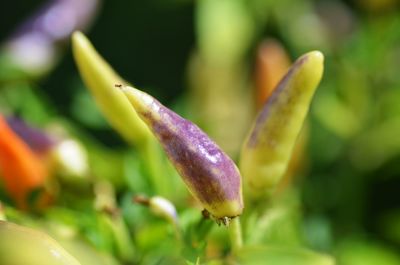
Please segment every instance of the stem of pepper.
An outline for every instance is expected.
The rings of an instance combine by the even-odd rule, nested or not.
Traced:
[[[241,226],[240,219],[239,217],[236,217],[232,219],[229,226],[229,231],[232,249],[232,251],[234,254],[239,250],[242,248],[243,244],[242,234],[242,230]]]
[[[0,221],[5,221],[6,219],[5,213],[4,212],[4,208],[0,200]]]

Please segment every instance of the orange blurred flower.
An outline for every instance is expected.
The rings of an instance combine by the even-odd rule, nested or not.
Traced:
[[[4,117],[0,116],[0,177],[4,183],[9,196],[13,198],[19,207],[25,209],[29,206],[27,203],[30,195],[35,191],[43,188],[49,174],[48,169],[44,160],[32,151],[32,150],[10,127]]]

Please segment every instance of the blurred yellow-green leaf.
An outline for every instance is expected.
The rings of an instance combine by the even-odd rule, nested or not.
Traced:
[[[311,251],[307,249],[299,248],[282,247],[268,246],[249,246],[244,248],[237,254],[237,258],[240,264],[247,265],[269,264],[280,265],[335,265],[334,259],[330,256],[325,254],[321,254]]]

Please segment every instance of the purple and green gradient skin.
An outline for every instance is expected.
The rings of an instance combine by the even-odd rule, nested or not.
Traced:
[[[217,219],[230,218],[235,217],[242,214],[243,209],[243,204],[241,182],[241,176],[236,166],[233,162],[204,132],[191,122],[186,120],[164,106],[151,96],[132,87],[124,87],[122,90],[138,114],[149,127],[162,145],[168,157],[183,179],[193,196],[199,200],[207,211]]]
[[[284,174],[291,156],[292,151],[305,119],[314,93],[322,77],[323,69],[323,54],[317,50],[306,54],[299,58],[292,66],[277,86],[262,108],[255,121],[242,148],[240,160],[240,169],[245,181],[246,186],[249,190],[249,195],[256,197],[271,192]]]

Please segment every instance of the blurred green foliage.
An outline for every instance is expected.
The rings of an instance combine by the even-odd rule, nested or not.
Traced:
[[[350,265],[367,264],[400,264],[400,126],[400,21],[400,2],[396,0],[300,0],[232,0],[233,6],[221,0],[218,5],[206,0],[191,1],[185,0],[111,1],[103,1],[99,14],[87,35],[98,50],[124,79],[148,92],[182,115],[195,121],[235,158],[248,126],[255,115],[254,68],[258,44],[266,38],[276,38],[294,59],[311,50],[320,50],[326,55],[324,76],[312,104],[309,116],[309,137],[302,169],[295,172],[288,187],[261,206],[258,215],[243,216],[244,240],[255,247],[243,250],[239,255],[246,264],[261,264],[258,260],[267,260],[271,264],[294,264],[290,257],[298,254],[305,259],[294,257],[301,264],[329,264],[332,259],[308,251],[313,250],[334,256],[338,264]],[[173,227],[166,221],[154,215],[145,207],[132,203],[132,196],[142,194],[149,196],[158,195],[151,177],[154,172],[144,160],[160,151],[156,148],[144,155],[126,144],[108,124],[81,80],[68,44],[64,44],[64,52],[58,65],[46,75],[35,79],[21,79],[10,82],[0,81],[0,113],[18,116],[33,126],[59,133],[61,126],[63,134],[82,142],[87,151],[90,173],[77,184],[64,179],[58,187],[59,195],[55,205],[43,212],[28,214],[15,209],[7,194],[0,189],[0,199],[4,204],[7,220],[46,231],[55,238],[71,253],[84,264],[96,263],[100,255],[106,255],[105,264],[186,264],[184,259],[196,264],[197,256],[203,256],[199,263],[221,264],[223,258],[230,262],[228,237],[224,229],[201,217],[194,201],[188,194],[171,166],[164,160],[160,177],[170,178],[173,192],[168,199],[174,203],[178,211],[183,238],[177,237]],[[5,43],[19,23],[44,1],[15,1],[0,4],[0,40]],[[111,183],[112,191],[105,200],[118,210],[111,213],[93,203],[97,196],[94,191],[99,181]],[[273,251],[267,250],[259,244],[270,246]]]

